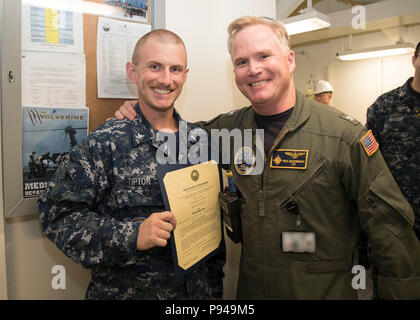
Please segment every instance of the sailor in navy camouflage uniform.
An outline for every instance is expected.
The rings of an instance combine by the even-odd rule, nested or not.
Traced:
[[[409,78],[402,86],[381,95],[367,110],[367,120],[366,127],[372,130],[374,136],[379,144],[380,150],[393,176],[400,188],[403,194],[411,205],[415,214],[414,231],[420,240],[420,163],[419,165],[420,154],[420,42],[418,42],[412,61],[415,71],[414,77]],[[372,268],[373,292],[373,299],[377,299],[377,283],[378,269],[374,259],[371,255],[370,250],[370,246],[366,248],[366,240],[361,240],[360,257],[364,260],[367,253]],[[369,253],[363,252],[369,249]]]
[[[225,262],[225,251],[220,253],[183,278],[177,278],[174,273],[170,244],[166,244],[175,224],[171,212],[165,212],[156,172],[157,162],[156,153],[161,143],[157,138],[157,129],[154,124],[162,122],[162,114],[166,114],[169,125],[163,128],[177,127],[181,119],[172,105],[179,95],[186,78],[186,62],[178,63],[185,49],[181,39],[167,30],[154,30],[143,38],[143,42],[138,46],[140,61],[132,63],[126,70],[130,80],[137,83],[139,92],[139,103],[135,106],[138,116],[134,121],[113,119],[100,126],[81,143],[73,148],[57,170],[46,193],[38,202],[42,228],[48,238],[71,259],[91,269],[92,277],[86,293],[86,299],[209,299],[222,296],[223,266]],[[196,137],[204,132],[189,123],[187,128],[188,140],[187,150],[201,141]],[[151,221],[158,222],[159,229],[147,229]],[[167,154],[170,158],[176,154],[176,150],[169,149]],[[154,239],[145,231],[156,232]],[[177,149],[185,150],[180,144]],[[185,143],[179,138],[179,144]]]
[[[415,71],[415,75],[407,80],[404,85],[388,92],[380,96],[373,105],[368,108],[367,115],[367,122],[366,126],[371,129],[378,143],[381,151],[390,170],[404,195],[412,206],[415,214],[415,223],[414,228],[420,240],[420,236],[420,124],[420,42],[418,42],[412,61]]]

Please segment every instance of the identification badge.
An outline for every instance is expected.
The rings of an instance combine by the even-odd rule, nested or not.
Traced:
[[[289,232],[282,232],[281,237],[282,235],[282,252],[308,253],[314,253],[316,249],[315,232],[301,232],[291,231]]]
[[[273,151],[270,161],[270,168],[293,169],[307,169],[307,164],[309,151],[307,150],[280,149],[278,149]]]

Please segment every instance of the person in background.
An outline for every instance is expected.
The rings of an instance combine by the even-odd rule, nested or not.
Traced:
[[[290,40],[283,24],[278,21],[253,17],[241,17],[228,26],[228,47],[238,88],[251,102],[250,106],[229,112],[201,124],[207,130],[265,130],[262,151],[255,141],[251,149],[242,148],[236,153],[232,150],[229,164],[223,164],[224,168],[232,171],[235,186],[242,200],[241,209],[242,239],[241,256],[237,294],[237,299],[357,299],[357,292],[352,283],[353,258],[360,231],[364,230],[370,237],[372,248],[380,269],[380,296],[386,299],[420,299],[420,245],[413,231],[413,211],[396,184],[384,160],[373,135],[357,120],[333,107],[327,108],[305,97],[295,89],[293,74],[295,67],[295,54],[290,48]],[[136,113],[127,101],[114,115],[131,119]],[[265,160],[262,174],[252,174],[256,169],[257,154],[263,152]],[[248,160],[244,165],[242,160],[246,151]]]
[[[135,107],[137,115],[134,121],[112,119],[96,129],[81,143],[75,146],[61,163],[50,183],[48,190],[38,203],[42,228],[46,236],[71,259],[91,269],[92,277],[86,293],[86,299],[208,299],[223,297],[223,266],[225,262],[224,249],[181,279],[175,275],[171,247],[168,243],[172,230],[176,227],[176,219],[172,212],[165,211],[156,171],[158,165],[156,154],[161,141],[156,137],[159,130],[177,135],[181,119],[173,105],[180,94],[187,77],[187,55],[183,41],[175,34],[167,30],[156,29],[141,38],[134,49],[132,61],[126,64],[127,77],[137,85],[139,97]],[[191,138],[184,147],[187,151],[201,143]],[[187,134],[194,138],[195,125],[187,124]],[[177,151],[169,148],[168,156],[177,159]]]
[[[366,127],[372,131],[379,144],[379,148],[393,176],[400,188],[402,193],[413,208],[415,220],[414,223],[414,231],[420,240],[420,166],[419,162],[420,156],[420,48],[420,41],[416,47],[414,54],[411,58],[414,69],[414,77],[410,77],[402,86],[387,92],[378,97],[376,101],[368,108]],[[374,258],[370,257],[370,263],[373,268],[372,274],[374,290],[373,294],[374,298],[378,298],[377,285],[378,268]]]
[[[334,91],[332,86],[328,81],[324,80],[319,80],[316,84],[313,91],[314,95],[314,99],[319,102],[326,105],[331,105],[332,96],[333,92]]]
[[[415,217],[414,229],[420,240],[420,166],[419,162],[420,156],[420,41],[416,47],[414,54],[411,58],[414,69],[414,77],[410,77],[402,86],[385,93],[380,96],[367,110],[367,118],[366,127],[371,129],[379,144],[379,148],[388,166],[403,194],[411,205],[414,211]]]

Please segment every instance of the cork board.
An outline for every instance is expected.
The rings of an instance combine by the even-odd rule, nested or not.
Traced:
[[[98,98],[97,79],[97,63],[96,58],[97,54],[96,50],[97,46],[97,28],[99,15],[84,14],[83,18],[84,36],[84,50],[86,58],[86,105],[89,110],[89,131],[93,130],[101,124],[106,121],[106,118],[113,117],[115,112],[126,99],[102,99]],[[104,3],[104,0],[90,0],[91,2]],[[149,16],[149,24],[150,22],[150,14]]]
[[[18,182],[23,176],[23,132],[21,124],[23,123],[23,109],[16,106],[22,106],[22,84],[21,67],[22,53],[21,48],[22,24],[21,19],[15,17],[21,17],[22,1],[3,1],[0,10],[8,13],[2,15],[4,31],[2,35],[2,43],[7,45],[7,50],[2,50],[2,68],[7,71],[2,74],[2,117],[1,122],[2,132],[1,139],[2,147],[1,151],[3,183],[3,197],[3,209],[5,217],[14,217],[32,215],[38,212],[36,202],[38,198],[24,198],[22,185]],[[96,50],[98,15],[92,14],[83,14],[84,38],[84,51],[86,59],[86,105],[90,110],[89,129],[93,130],[105,121],[107,117],[112,117],[124,100],[120,99],[97,99],[97,77]],[[150,0],[152,20],[152,25],[156,19],[153,14],[155,1],[159,3],[159,21],[163,21],[164,11],[164,1],[156,0]],[[88,0],[100,4],[104,4],[104,0]]]

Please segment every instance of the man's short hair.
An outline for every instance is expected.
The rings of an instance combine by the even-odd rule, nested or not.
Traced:
[[[291,47],[290,38],[284,25],[280,21],[274,20],[270,18],[262,17],[244,16],[233,21],[228,27],[228,35],[229,33],[228,42],[228,49],[231,56],[232,52],[232,43],[235,36],[238,32],[245,28],[249,26],[258,25],[263,25],[267,26],[273,30],[278,39],[280,44],[284,51],[289,50]]]
[[[419,41],[416,47],[415,54],[413,55],[418,56],[420,55],[420,41]]]
[[[139,52],[142,46],[150,39],[156,39],[159,41],[169,43],[178,44],[182,45],[185,50],[185,45],[181,38],[178,35],[171,31],[164,29],[156,29],[149,32],[140,38],[137,42],[133,51],[132,58],[132,64],[137,65],[140,59]]]

